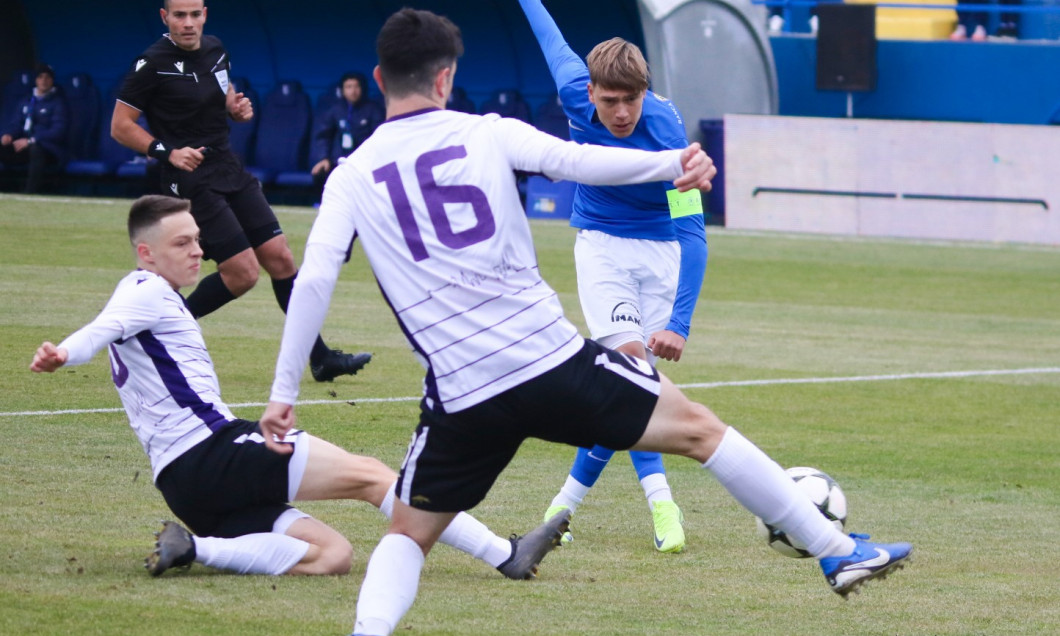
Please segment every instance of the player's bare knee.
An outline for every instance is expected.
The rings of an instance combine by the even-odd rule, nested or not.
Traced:
[[[327,537],[312,544],[309,551],[303,561],[291,571],[292,574],[313,575],[340,575],[347,574],[352,566],[353,547],[342,535],[335,533],[330,533]]]
[[[341,541],[336,541],[326,547],[321,556],[321,569],[323,574],[336,575],[343,575],[348,574],[352,567],[353,547],[343,536]]]
[[[262,266],[272,279],[283,280],[294,276],[297,272],[294,257],[284,236],[280,235],[268,241],[255,249],[255,253]]]
[[[234,296],[241,296],[254,287],[259,277],[259,265],[257,260],[249,250],[245,256],[241,254],[219,265],[219,270],[225,285]]]

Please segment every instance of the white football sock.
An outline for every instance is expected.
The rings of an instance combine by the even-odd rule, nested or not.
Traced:
[[[591,487],[583,484],[572,476],[568,475],[564,485],[552,501],[551,506],[564,505],[568,507],[573,513],[577,508],[591,489]]]
[[[853,552],[855,545],[852,539],[839,531],[818,509],[779,465],[733,428],[729,427],[715,452],[704,464],[739,503],[768,524],[781,529],[794,539],[807,546],[807,550],[817,558],[846,555]]]
[[[443,532],[438,541],[462,551],[495,567],[505,562],[511,556],[512,548],[510,540],[502,538],[495,534],[484,524],[469,514],[461,512],[452,521]],[[388,490],[380,506],[380,510],[388,519],[392,518],[396,481]]]
[[[381,539],[370,558],[357,601],[354,633],[369,636],[389,636],[414,601],[417,593],[420,574],[425,558],[421,549],[410,537],[399,534],[388,534]]]
[[[640,480],[641,484],[650,507],[653,511],[655,502],[660,501],[673,501],[672,493],[665,474],[661,473],[656,473],[647,476]]]
[[[233,538],[193,537],[196,550],[196,561],[207,566],[234,571],[241,574],[260,574],[279,575],[285,573],[299,563],[308,551],[310,544],[290,536],[274,533],[255,533]]]

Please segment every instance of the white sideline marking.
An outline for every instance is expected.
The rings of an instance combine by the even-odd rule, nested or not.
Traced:
[[[1035,368],[913,373],[900,374],[832,377],[752,380],[681,384],[675,385],[682,389],[715,388],[746,386],[760,386],[790,384],[816,384],[854,382],[888,381],[914,379],[942,379],[990,376],[1052,374],[1060,373],[1060,367],[1041,367]],[[39,416],[75,414],[110,413],[123,412],[123,408],[100,408],[96,409],[81,409],[42,411],[0,412],[0,417]],[[386,403],[420,401],[420,395],[410,397],[380,398],[360,398],[344,400],[316,400],[298,401],[296,405],[321,405],[351,403]],[[255,402],[251,403],[229,404],[229,408],[252,407],[264,407],[268,403]]]
[[[0,194],[0,200],[7,200],[25,202],[43,202],[51,204],[99,205],[116,205],[119,201],[112,199],[104,199],[88,197],[64,197],[33,195]]]
[[[677,385],[680,389],[729,387],[734,386],[751,386],[781,384],[816,384],[846,382],[884,381],[914,379],[938,379],[986,376],[1041,374],[1060,373],[1060,367],[1044,367],[1023,369],[934,372],[880,375],[821,378],[806,378],[734,381],[710,383],[698,383]]]

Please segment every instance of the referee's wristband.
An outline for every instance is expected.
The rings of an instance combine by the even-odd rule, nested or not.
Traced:
[[[149,149],[147,155],[157,159],[162,162],[168,162],[172,149],[167,146],[160,140],[154,139],[149,146]]]

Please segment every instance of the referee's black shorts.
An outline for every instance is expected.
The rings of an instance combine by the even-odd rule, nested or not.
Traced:
[[[215,151],[208,154],[196,170],[189,172],[164,165],[161,170],[162,190],[165,194],[190,200],[192,214],[200,229],[200,238],[205,258],[220,263],[249,248],[256,248],[282,232],[278,220],[263,194],[260,182],[245,169],[239,159],[231,151]]]
[[[616,450],[628,449],[642,437],[661,391],[658,372],[645,362],[606,348],[593,341],[586,341],[585,346],[574,356],[548,372],[470,408],[451,414],[433,412],[421,403],[421,417],[402,466],[396,487],[398,497],[409,506],[436,512],[455,512],[471,509],[482,500],[524,440],[531,437],[582,447],[599,445]]]

